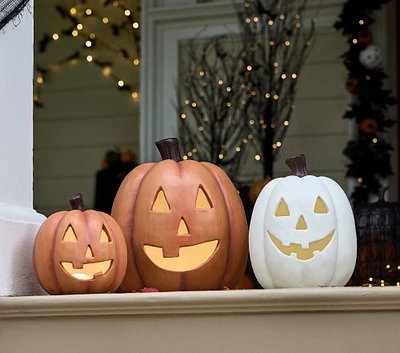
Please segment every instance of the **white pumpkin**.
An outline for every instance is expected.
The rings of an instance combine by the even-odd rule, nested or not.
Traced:
[[[359,60],[362,65],[366,68],[370,70],[375,69],[381,66],[383,62],[383,54],[381,48],[376,45],[371,44],[373,45],[370,45],[362,51],[360,52],[359,56]]]
[[[271,181],[264,187],[255,204],[250,224],[249,237],[249,246],[251,263],[256,277],[260,284],[265,288],[313,287],[324,286],[344,286],[350,278],[355,266],[357,251],[356,233],[353,213],[346,194],[336,182],[328,178],[308,175],[303,154],[285,161],[292,170],[292,175],[285,178],[278,178]]]

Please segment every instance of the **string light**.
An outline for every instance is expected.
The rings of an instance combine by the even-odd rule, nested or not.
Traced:
[[[181,158],[184,160],[187,160],[188,159],[187,155],[185,155]]]
[[[281,147],[281,142],[279,141],[276,143],[277,147]]]
[[[373,138],[372,142],[374,143],[374,144],[378,142],[378,139],[377,138]]]
[[[248,65],[247,68],[248,71],[251,71],[252,70],[252,66],[250,65]]]
[[[261,128],[262,126],[262,129],[266,129],[267,127],[267,125],[266,124],[262,124]]]
[[[286,79],[287,78],[286,74],[282,74],[281,77],[282,79]]]
[[[274,22],[272,21],[274,20],[269,20],[268,23],[268,25],[272,26]]]
[[[246,18],[246,20],[245,20],[248,25],[251,21],[251,19],[250,18]]]
[[[353,40],[354,45],[355,44],[359,43],[358,42],[358,41],[355,37]]]
[[[194,147],[192,150],[193,153],[196,153],[197,151],[196,147],[195,149]]]
[[[200,71],[199,74],[200,76],[204,76],[205,74],[205,72],[204,71]]]
[[[260,155],[255,155],[255,160],[259,161],[261,159]]]
[[[364,20],[360,20],[359,23],[360,25],[364,25]]]
[[[296,27],[299,28],[301,27],[301,24],[300,23],[296,23]]]
[[[300,14],[296,14],[295,17],[296,19],[300,19],[301,15],[300,17]]]
[[[275,42],[272,40],[269,42],[270,46],[274,46]]]
[[[276,143],[275,145],[274,143],[272,146],[273,149],[276,149],[277,147]]]
[[[190,158],[191,157],[193,153],[189,151],[187,154]]]
[[[203,119],[204,122],[208,122],[208,118],[206,115]]]
[[[194,109],[197,105],[197,103],[196,102],[192,102],[192,106]]]
[[[272,130],[273,129],[275,128],[275,124],[272,123],[271,126]]]
[[[221,159],[221,161],[224,157],[224,155],[223,154],[219,154],[219,159]]]
[[[45,80],[41,77],[38,77],[37,79],[37,83],[42,84],[44,81]]]
[[[366,78],[367,81],[371,80],[371,76],[367,75]]]
[[[254,125],[255,122],[252,118],[249,122],[250,125]]]
[[[222,85],[223,83],[222,79],[221,81],[220,79],[218,82],[219,85]]]
[[[182,113],[181,116],[182,119],[186,119],[187,115],[186,117],[186,114]]]
[[[253,139],[253,135],[251,134],[249,134],[248,137],[249,140]]]
[[[236,150],[235,148],[236,152],[240,152],[241,148],[240,147],[236,147]]]
[[[292,79],[296,79],[297,78],[297,74],[293,73],[292,75]]]
[[[199,128],[200,133],[201,132],[205,129],[201,126]]]
[[[110,76],[111,71],[111,67],[107,66],[103,68],[103,71],[104,75],[108,76],[109,74]]]
[[[271,93],[266,93],[265,96],[265,98],[269,99],[271,95],[269,94]]]
[[[273,98],[276,100],[280,99],[279,98],[279,95],[275,94]]]
[[[138,59],[134,59],[133,62],[134,65],[137,66],[140,64],[140,60]]]
[[[187,98],[185,101],[185,105],[186,103],[188,105],[190,102]]]
[[[227,92],[231,92],[232,88],[231,90],[231,87],[227,87],[226,90]]]
[[[291,42],[290,44],[290,41],[286,41],[285,44],[286,46],[290,46]]]
[[[285,18],[285,17],[282,13],[280,16],[281,21],[282,20],[286,19]]]
[[[231,102],[227,102],[226,105],[227,107],[231,107],[232,103],[231,105]]]
[[[250,3],[248,2],[247,3],[246,1],[245,6],[247,9],[250,5]]]
[[[275,61],[273,65],[275,66],[273,67],[278,67],[279,65],[279,63]]]
[[[253,21],[256,23],[260,20],[259,19],[258,17],[254,17]]]
[[[79,51],[74,54],[66,58],[59,61],[59,63],[52,63],[48,64],[48,69],[45,69],[44,73],[49,70],[53,71],[62,64],[66,63],[75,64],[84,57],[88,63],[94,62],[99,67],[104,75],[109,76],[111,73],[111,66],[94,60],[93,55],[81,56]],[[84,30],[84,23],[78,20],[78,18],[70,21],[76,26],[69,32],[67,32],[65,36],[58,33],[54,33],[49,37],[54,40],[58,40],[62,37],[66,37],[68,36],[75,37],[79,36],[79,31]],[[82,19],[85,16],[97,16],[91,8],[83,8],[82,13],[75,7],[65,9],[61,8],[63,12],[63,16],[67,15],[77,16],[81,15]],[[94,42],[90,41],[96,38],[94,32],[89,35],[90,40],[84,42],[86,47],[90,48],[94,46]],[[125,87],[125,82],[114,75],[111,78],[116,81],[118,87]],[[133,12],[121,5],[120,8],[127,17],[131,16]],[[132,91],[128,85],[126,88],[130,93],[133,98],[138,98],[139,96],[138,92]],[[40,102],[38,94],[34,94],[33,97],[36,103]],[[109,19],[106,17],[98,17],[105,23],[109,23]],[[36,79],[37,84],[42,84],[44,78]],[[135,28],[139,28],[139,23],[135,22],[131,25]],[[115,26],[118,30],[126,24],[120,24]],[[114,6],[120,6],[118,1],[114,1]],[[135,59],[134,64],[139,65],[139,60]],[[126,59],[129,54],[123,55]],[[113,48],[109,49],[114,52]],[[123,50],[128,53],[124,48]],[[71,16],[69,16],[70,20]]]
[[[362,183],[363,181],[363,179],[361,177],[357,179],[358,183]]]
[[[243,138],[242,141],[244,144],[247,144],[248,142],[249,141],[245,138]]]
[[[289,125],[289,121],[285,120],[287,121],[284,121],[284,126],[288,126]]]

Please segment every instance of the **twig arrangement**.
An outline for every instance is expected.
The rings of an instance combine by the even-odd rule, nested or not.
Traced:
[[[287,131],[294,107],[297,82],[303,66],[311,50],[315,35],[315,19],[310,21],[309,26],[305,25],[304,14],[308,0],[249,0],[243,2],[244,7],[238,11],[241,32],[239,36],[231,36],[236,39],[235,45],[227,46],[227,37],[214,37],[201,46],[196,39],[189,41],[180,77],[177,101],[186,103],[179,105],[181,140],[187,157],[210,161],[224,168],[230,177],[235,179],[246,154],[250,151],[249,144],[255,151],[255,160],[262,162],[264,178],[273,176],[273,165]]]

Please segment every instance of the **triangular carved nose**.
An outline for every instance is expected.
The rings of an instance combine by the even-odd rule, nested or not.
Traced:
[[[88,246],[85,254],[85,258],[91,258],[95,257],[93,255],[93,253],[91,249],[90,246]]]
[[[188,235],[189,233],[189,229],[188,231],[187,225],[183,218],[182,218],[179,225],[178,230],[178,235]]]
[[[299,219],[296,226],[296,230],[307,230],[307,225],[303,216],[301,215],[299,218]]]

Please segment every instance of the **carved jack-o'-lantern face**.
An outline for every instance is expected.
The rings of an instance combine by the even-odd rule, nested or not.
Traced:
[[[348,199],[340,187],[335,182],[328,178],[311,176],[307,173],[304,156],[299,156],[287,161],[292,170],[292,175],[285,178],[278,178],[273,180],[264,188],[256,202],[251,221],[250,230],[250,255],[254,271],[259,282],[265,288],[300,287],[339,285],[346,284],[351,275],[354,268],[356,256],[356,238],[353,214]]]
[[[128,246],[128,269],[121,287],[124,291],[136,290],[145,286],[157,288],[162,291],[216,289],[226,286],[233,288],[240,280],[244,272],[247,259],[247,224],[242,204],[234,186],[224,172],[215,165],[193,161],[180,161],[177,139],[161,140],[159,148],[163,155],[163,159],[160,163],[144,164],[134,170],[125,179],[119,190],[114,202],[112,214],[121,226]]]
[[[293,176],[285,179],[275,187],[270,197],[265,213],[265,223],[266,231],[270,241],[265,241],[265,246],[273,246],[286,256],[294,256],[299,260],[308,260],[325,250],[334,237],[335,231],[337,227],[337,221],[335,209],[328,191],[323,184],[321,185],[315,177],[309,176],[301,179],[297,177]]]
[[[215,253],[219,244],[219,239],[213,239],[204,242],[201,239],[199,244],[180,246],[177,257],[164,257],[164,248],[145,244],[143,246],[144,251],[148,258],[157,266],[162,269],[170,271],[179,272],[191,271],[205,264]],[[155,200],[151,208],[151,212],[162,213],[166,212],[171,213],[171,207],[168,202],[162,188],[160,188],[156,195]],[[194,208],[205,212],[212,209],[213,207],[202,186],[199,185],[196,197]],[[177,241],[181,237],[188,239],[192,237],[185,219],[181,217],[176,233]],[[149,239],[144,243],[150,243]]]
[[[40,283],[49,294],[90,293],[112,292],[116,290],[123,278],[125,272],[127,259],[126,247],[121,230],[118,225],[111,217],[104,213],[91,210],[83,211],[83,202],[82,207],[68,212],[58,212],[49,217],[39,230],[35,240],[33,255],[33,261],[36,275]],[[81,200],[81,194],[73,202]]]

